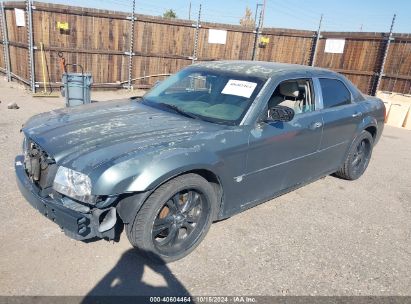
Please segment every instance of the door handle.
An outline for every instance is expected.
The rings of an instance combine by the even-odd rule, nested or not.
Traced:
[[[311,124],[311,128],[314,129],[316,129],[322,127],[323,123],[322,125],[322,122],[315,122]]]
[[[362,116],[362,112],[357,112],[353,114],[352,115],[353,118]]]

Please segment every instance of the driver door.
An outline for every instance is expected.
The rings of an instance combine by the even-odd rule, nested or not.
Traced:
[[[319,163],[318,154],[321,140],[323,123],[321,113],[318,109],[312,79],[294,79],[280,83],[274,92],[265,111],[276,105],[283,105],[294,108],[296,114],[290,122],[277,122],[267,120],[258,124],[250,133],[249,140],[249,149],[244,180],[247,184],[248,191],[246,200],[248,205],[256,201],[269,198],[284,190],[309,180],[322,170],[317,167]],[[298,86],[298,95],[295,86],[296,82]],[[280,90],[283,86],[288,88]]]

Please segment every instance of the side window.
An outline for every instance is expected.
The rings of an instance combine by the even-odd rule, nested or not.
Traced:
[[[315,100],[312,87],[312,83],[311,79],[297,79],[293,80],[289,80],[281,82],[277,87],[273,93],[268,103],[268,108],[269,110],[277,105],[286,106],[293,109],[296,115],[303,113],[315,111]]]
[[[319,79],[321,87],[323,100],[323,104],[324,108],[329,108],[347,104],[351,103],[351,95],[349,91],[343,83],[339,80],[333,79],[321,78]]]

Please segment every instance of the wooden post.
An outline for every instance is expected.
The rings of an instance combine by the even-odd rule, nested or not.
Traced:
[[[4,5],[3,1],[0,2],[1,14],[1,20],[0,20],[2,24],[2,36],[4,56],[5,67],[6,71],[7,81],[9,82],[11,81],[11,77],[10,56],[9,49],[8,32],[7,23],[4,9]]]

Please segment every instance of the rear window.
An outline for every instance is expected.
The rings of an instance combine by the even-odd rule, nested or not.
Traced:
[[[329,108],[347,104],[351,103],[351,96],[350,92],[343,83],[339,80],[333,79],[322,78],[319,79],[321,87],[322,92],[323,102],[324,108]]]

